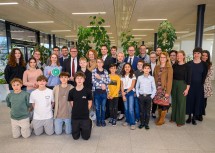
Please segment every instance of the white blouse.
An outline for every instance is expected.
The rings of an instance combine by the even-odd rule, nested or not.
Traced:
[[[132,84],[132,81],[135,80],[136,80],[136,78],[134,74],[132,78],[129,78],[129,75],[125,75],[125,77],[121,77],[121,81],[123,82],[123,88],[126,89],[130,88]],[[135,91],[135,88],[131,89],[134,91]]]

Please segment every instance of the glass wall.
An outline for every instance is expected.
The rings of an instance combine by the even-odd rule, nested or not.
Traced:
[[[49,49],[50,45],[49,47],[49,41],[48,34],[42,33],[40,33],[40,45],[41,45]]]
[[[7,57],[8,53],[7,48],[7,42],[6,33],[5,24],[4,22],[0,22],[0,72],[3,72],[7,63]]]

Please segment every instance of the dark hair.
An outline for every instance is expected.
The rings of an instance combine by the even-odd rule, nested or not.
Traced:
[[[146,45],[140,45],[140,47],[139,48],[143,46],[146,47]]]
[[[136,48],[132,45],[131,45],[127,47],[129,48],[128,49],[131,47],[133,47],[135,51]]]
[[[48,79],[43,75],[41,75],[37,77],[37,81],[43,81],[43,80],[47,82],[48,82]]]
[[[15,55],[15,51],[18,50],[19,51],[21,55],[19,60],[19,64],[24,67],[26,66],[26,63],[25,63],[23,55],[20,49],[18,48],[13,48],[10,54],[9,53],[8,64],[10,66],[15,67],[17,63],[16,60]]]
[[[130,63],[128,63],[124,64],[124,65],[121,72],[122,77],[125,77],[126,72],[125,71],[125,66],[128,65],[129,65],[131,69],[129,73],[129,78],[133,78],[134,72],[132,67]]]
[[[172,53],[174,52],[177,56],[177,51],[175,50],[171,50],[169,53],[169,57],[171,54]]]
[[[143,66],[143,68],[148,67],[152,68],[151,67],[149,63],[145,63]]]
[[[57,46],[55,46],[54,45],[53,50],[56,48],[59,50],[61,49]]]
[[[71,75],[67,72],[61,72],[59,76],[59,78],[63,76],[71,77],[69,76]]]
[[[68,47],[66,46],[64,46],[60,49],[62,50],[63,49],[67,49],[68,51]]]
[[[116,49],[117,51],[117,47],[116,46],[112,46],[111,49]]]
[[[105,44],[101,45],[101,49],[103,47],[106,47],[108,49],[107,45]]]
[[[207,54],[208,58],[206,62],[207,66],[208,66],[208,70],[212,65],[212,63],[210,57],[210,52],[208,50],[204,50],[203,49],[202,54],[205,53]]]
[[[74,79],[75,81],[77,77],[83,77],[85,80],[86,76],[82,71],[81,73],[80,71],[76,73],[74,77]]]
[[[141,63],[144,64],[145,62],[141,59],[139,59],[137,63]]]
[[[33,60],[37,63],[36,59],[34,57],[30,57],[32,58],[29,58],[28,63],[30,67],[30,61]],[[36,65],[36,67],[37,67],[37,66]]]
[[[20,82],[18,83],[23,84],[23,81],[19,78],[13,78],[10,82],[11,86],[14,82]]]
[[[118,66],[114,63],[112,64],[110,64],[109,68],[116,67]]]
[[[198,52],[202,54],[202,48],[200,47],[196,47],[193,51],[193,53]]]

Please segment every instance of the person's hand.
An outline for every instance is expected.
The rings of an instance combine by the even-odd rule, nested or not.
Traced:
[[[126,92],[122,92],[122,96],[125,96],[126,94]]]
[[[169,94],[166,93],[165,96],[167,99],[169,96]]]
[[[48,75],[51,75],[51,71],[48,71]]]
[[[124,103],[125,101],[126,103],[126,99],[127,100],[125,96],[122,97]]]
[[[187,96],[188,92],[187,88],[183,93],[184,96]]]
[[[101,86],[102,90],[106,90],[106,85],[105,84],[101,84]]]
[[[33,87],[36,88],[38,88],[38,84],[36,83],[34,83]]]
[[[100,75],[96,73],[95,76],[97,79],[101,79]]]

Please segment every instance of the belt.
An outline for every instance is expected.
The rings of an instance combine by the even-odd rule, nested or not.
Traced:
[[[140,94],[140,96],[145,96],[143,97],[151,96],[151,94]]]

